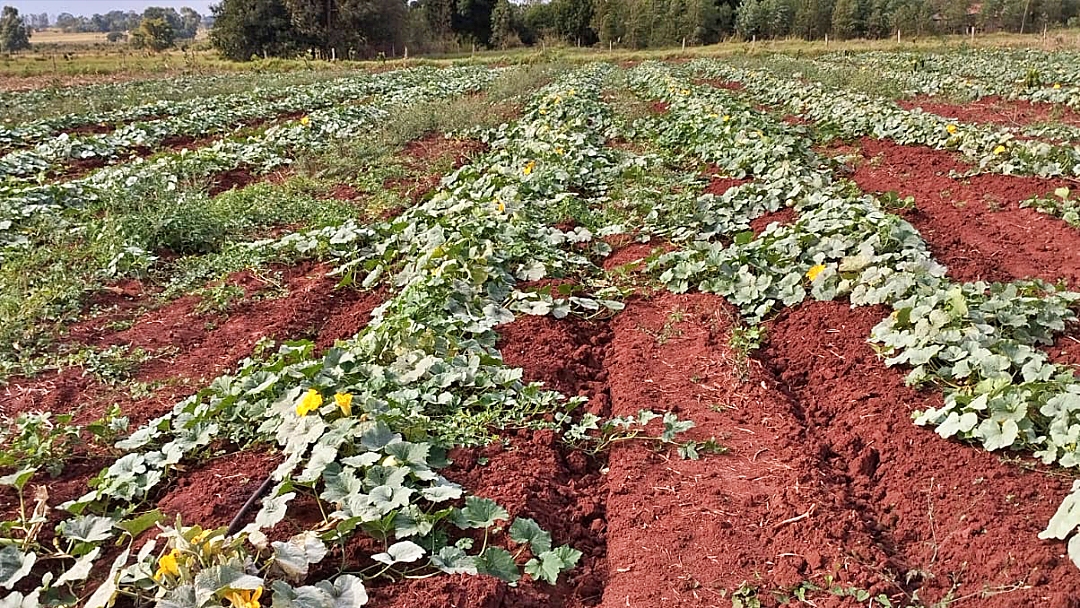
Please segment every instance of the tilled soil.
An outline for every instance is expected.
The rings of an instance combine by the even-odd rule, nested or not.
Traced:
[[[1080,126],[1080,115],[1064,105],[1005,99],[998,96],[988,96],[967,104],[962,105],[927,96],[918,96],[913,98],[897,101],[898,105],[906,109],[920,108],[927,112],[955,119],[962,122],[986,123],[1017,127],[1039,123],[1057,122]]]
[[[935,258],[948,267],[950,277],[958,281],[1008,281],[1027,278],[1038,278],[1053,282],[1064,280],[1075,288],[1080,282],[1080,232],[1058,219],[1031,208],[1019,208],[1019,202],[1035,195],[1045,195],[1068,181],[990,174],[953,178],[950,171],[964,172],[969,169],[950,153],[919,146],[904,146],[888,141],[863,138],[854,143],[859,157],[852,179],[866,192],[896,191],[901,197],[914,196],[916,208],[902,215],[919,230]]]

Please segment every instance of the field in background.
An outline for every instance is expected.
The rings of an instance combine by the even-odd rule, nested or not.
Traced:
[[[1074,33],[1046,37],[993,36],[964,39],[832,44],[784,41],[640,52],[556,48],[384,62],[220,62],[204,51],[146,56],[92,52],[11,59],[47,71],[3,77],[27,90],[0,92],[0,585],[19,608],[125,605],[444,608],[451,605],[517,608],[780,606],[946,608],[1079,607],[1080,569],[1080,60]]]
[[[961,36],[906,38],[898,45],[895,40],[806,41],[801,39],[771,40],[755,42],[734,41],[701,47],[637,50],[568,47],[524,48],[507,51],[486,51],[434,57],[394,58],[384,61],[338,62],[274,59],[244,63],[223,61],[207,47],[206,32],[202,31],[191,49],[154,53],[135,51],[122,44],[107,43],[101,34],[64,33],[51,30],[35,33],[32,41],[46,47],[0,58],[0,90],[23,90],[40,87],[127,80],[151,76],[190,73],[311,69],[322,70],[336,69],[399,68],[414,65],[443,65],[467,63],[493,64],[562,61],[622,61],[651,59],[666,60],[687,57],[704,57],[776,52],[810,54],[847,50],[920,50],[936,52],[969,47],[1039,48],[1045,50],[1080,49],[1080,30],[1051,31],[1045,36],[1038,34],[1025,35],[1002,33]]]

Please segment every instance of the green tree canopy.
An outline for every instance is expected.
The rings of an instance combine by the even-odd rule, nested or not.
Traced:
[[[9,6],[4,6],[0,15],[0,52],[8,53],[30,48],[30,30],[16,8]]]

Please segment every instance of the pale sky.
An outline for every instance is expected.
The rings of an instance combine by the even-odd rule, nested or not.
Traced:
[[[83,15],[104,14],[112,10],[134,11],[140,13],[147,7],[154,6],[181,8],[187,6],[204,15],[210,14],[210,4],[217,4],[220,0],[0,0],[0,5],[10,5],[18,9],[20,13],[28,13],[39,14],[46,11],[53,20],[58,14],[66,12],[75,15]]]

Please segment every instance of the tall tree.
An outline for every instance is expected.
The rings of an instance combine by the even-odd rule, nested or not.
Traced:
[[[860,5],[859,0],[836,0],[833,10],[831,28],[832,34],[839,39],[849,39],[861,36],[863,32],[863,17],[860,13]]]
[[[11,6],[4,6],[0,15],[0,52],[8,53],[30,48],[30,40],[31,32],[16,8]]]
[[[226,58],[237,61],[245,61],[258,56],[283,56],[298,52],[305,44],[303,37],[293,26],[290,15],[283,0],[224,0],[213,8],[214,24],[210,34],[210,40],[215,49]]]
[[[202,21],[202,16],[196,11],[189,7],[181,7],[179,14],[181,21],[181,26],[177,31],[177,38],[192,39],[197,35],[197,31]]]
[[[513,45],[514,39],[516,36],[513,29],[513,18],[511,5],[508,0],[497,0],[492,12],[491,37],[491,45],[496,48],[501,49],[506,49]]]
[[[173,46],[175,39],[175,30],[163,17],[143,18],[138,29],[132,33],[132,45],[136,48],[143,48],[158,52]]]

